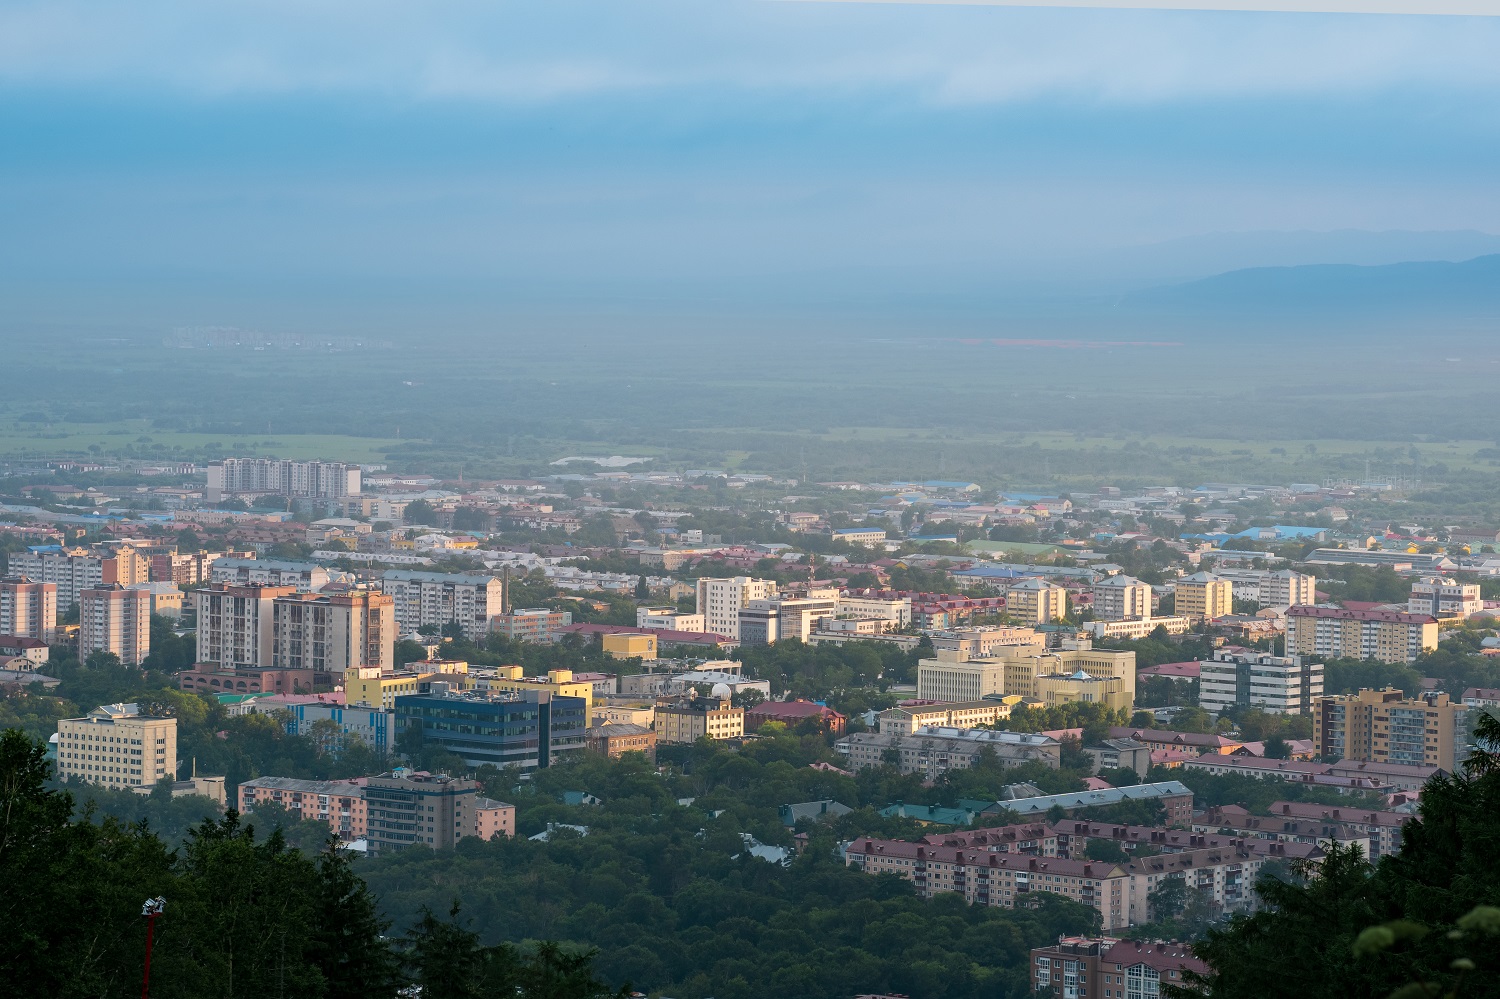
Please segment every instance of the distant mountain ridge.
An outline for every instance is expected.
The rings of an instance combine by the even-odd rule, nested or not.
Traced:
[[[1177,285],[1152,289],[1129,298],[1135,304],[1192,309],[1231,309],[1252,311],[1409,310],[1500,312],[1500,254],[1491,254],[1460,262],[1416,261],[1374,266],[1328,264],[1240,269]]]

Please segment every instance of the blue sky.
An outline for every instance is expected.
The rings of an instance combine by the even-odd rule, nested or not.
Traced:
[[[1065,271],[1092,254],[1214,231],[1391,229],[1500,231],[1500,18],[1391,17],[673,0],[503,0],[486,3],[7,3],[0,7],[0,264],[11,280],[56,290],[76,283],[407,282],[430,290],[476,283],[535,291],[726,282],[843,280],[847,274],[896,275],[928,287]]]

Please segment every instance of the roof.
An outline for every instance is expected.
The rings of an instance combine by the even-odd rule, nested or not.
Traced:
[[[1045,813],[1056,805],[1068,810],[1091,807],[1110,805],[1132,800],[1155,800],[1165,797],[1185,796],[1191,797],[1193,792],[1179,781],[1163,782],[1093,791],[1074,792],[1013,800],[1003,803],[1005,807],[1022,815]]]
[[[1293,605],[1286,610],[1287,617],[1304,617],[1326,619],[1391,622],[1409,624],[1432,624],[1437,622],[1432,616],[1396,611],[1326,607],[1312,605]]]
[[[1201,669],[1201,663],[1197,661],[1184,661],[1186,662],[1164,663],[1153,666],[1138,668],[1137,673],[1137,678],[1143,677],[1160,676],[1175,679],[1196,679],[1200,677]]]
[[[0,635],[0,648],[21,648],[25,649],[48,648],[47,642],[31,637],[11,635]]]
[[[1345,759],[1328,766],[1328,772],[1343,776],[1366,775],[1401,776],[1425,780],[1439,773],[1447,773],[1443,769],[1436,766],[1416,765]]]
[[[244,787],[297,791],[305,793],[336,795],[362,794],[365,783],[368,779],[363,777],[344,780],[310,780],[282,777],[259,777],[244,782],[239,786]]]
[[[1108,732],[1108,737],[1127,739],[1157,745],[1174,745],[1217,750],[1237,747],[1243,743],[1215,735],[1126,727],[1128,726],[1111,726]]]
[[[1101,963],[1117,964],[1122,968],[1145,964],[1160,972],[1170,970],[1190,970],[1202,974],[1208,971],[1207,964],[1193,955],[1189,944],[1172,941],[1155,941],[1125,940],[1117,943],[1101,956]]]
[[[824,705],[804,700],[782,702],[774,701],[765,701],[747,710],[747,716],[751,715],[784,718],[796,718],[823,717],[831,715],[843,717],[840,713]]]
[[[486,797],[482,796],[476,796],[473,806],[477,809],[514,808],[514,805]]]
[[[637,736],[652,733],[652,729],[647,726],[628,724],[609,724],[591,727],[586,730],[586,736],[590,738],[597,738],[629,736]]]
[[[660,645],[673,644],[709,644],[716,645],[733,642],[731,638],[715,633],[652,629],[628,626],[585,623],[577,623],[561,627],[560,632],[592,635],[615,634],[643,635],[656,637]]]
[[[391,569],[382,573],[382,579],[389,580],[468,584],[486,586],[493,582],[500,583],[499,577],[488,575],[469,573],[446,573]]]
[[[852,812],[852,808],[832,799],[780,805],[778,810],[783,822],[788,825],[795,825],[797,821],[808,818],[821,821],[825,819],[836,818]]]

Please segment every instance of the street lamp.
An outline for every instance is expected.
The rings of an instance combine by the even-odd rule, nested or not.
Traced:
[[[150,964],[155,920],[163,912],[165,905],[164,897],[159,896],[155,898],[149,898],[144,902],[141,914],[147,921],[147,926],[143,980],[142,999],[148,999],[149,993],[149,982]]]

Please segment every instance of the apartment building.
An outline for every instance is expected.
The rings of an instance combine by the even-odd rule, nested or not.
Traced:
[[[365,790],[368,831],[368,854],[377,856],[420,844],[434,850],[453,848],[463,837],[477,835],[477,823],[474,812],[479,785],[476,781],[400,768],[367,780]]]
[[[1322,696],[1324,667],[1321,663],[1308,662],[1297,656],[1281,657],[1255,652],[1231,652],[1220,650],[1214,654],[1214,660],[1200,663],[1199,706],[1210,712],[1219,713],[1231,709],[1255,708],[1273,714],[1310,714],[1316,699]]]
[[[1104,931],[1127,928],[1130,924],[1130,876],[1123,867],[1112,863],[1049,858],[965,848],[859,837],[845,849],[845,864],[869,874],[893,874],[914,883],[918,896],[928,898],[947,892],[958,892],[971,904],[1013,908],[1037,891],[1059,895],[1100,911]]]
[[[113,653],[125,665],[138,665],[150,652],[150,620],[153,606],[151,593],[115,584],[107,584],[80,591],[79,655],[84,661],[95,652]]]
[[[1313,741],[1320,756],[1328,759],[1436,767],[1453,773],[1467,757],[1467,706],[1451,702],[1447,693],[1433,692],[1409,699],[1400,689],[1387,688],[1379,690],[1361,689],[1357,694],[1322,697],[1315,704]]]
[[[162,552],[149,555],[149,569],[150,581],[156,583],[166,583],[179,586],[195,586],[211,581],[212,564],[221,558],[253,558],[253,552],[212,552],[200,550],[195,552]]]
[[[58,587],[56,583],[34,581],[25,575],[0,579],[0,633],[51,643],[55,638],[57,613]]]
[[[1190,944],[1173,941],[1116,940],[1112,938],[1063,937],[1055,944],[1031,951],[1031,985],[1034,992],[1049,990],[1060,999],[1160,999],[1163,985],[1183,986],[1185,973],[1207,974],[1208,966],[1194,955]]]
[[[1479,584],[1461,584],[1451,578],[1439,576],[1426,576],[1415,581],[1412,585],[1407,607],[1408,613],[1446,620],[1461,621],[1485,608]]]
[[[1351,609],[1316,606],[1293,606],[1287,610],[1285,647],[1287,654],[1313,658],[1339,658],[1374,659],[1391,663],[1411,662],[1424,652],[1437,647],[1438,623],[1432,616],[1393,611]]]
[[[1011,695],[1044,701],[1048,706],[1073,700],[1101,699],[1115,707],[1133,706],[1135,690],[1135,653],[1094,649],[1084,642],[1073,648],[1045,650],[1029,646],[1002,647],[992,656],[973,660],[960,650],[937,650],[935,658],[921,660],[918,665],[917,697],[924,700],[964,702]]]
[[[272,627],[271,666],[285,669],[310,669],[318,673],[335,673],[341,678],[347,670],[371,667],[387,671],[393,670],[396,633],[394,599],[386,594],[365,590],[330,595],[301,593],[278,596],[271,601]]]
[[[1005,612],[1012,620],[1024,624],[1044,624],[1068,616],[1067,590],[1036,577],[1030,577],[1016,583],[1005,590]]]
[[[1149,896],[1168,879],[1181,878],[1190,890],[1203,893],[1226,912],[1254,911],[1257,899],[1253,888],[1262,866],[1277,854],[1255,852],[1242,843],[1229,846],[1185,851],[1131,859],[1125,867],[1130,883],[1130,922],[1135,923],[1151,922],[1156,916],[1150,911]]]
[[[221,502],[226,496],[271,494],[290,497],[323,499],[343,501],[362,492],[361,467],[340,462],[296,461],[261,458],[228,458],[207,465],[206,500],[211,503]]]
[[[365,795],[366,778],[330,781],[304,780],[280,777],[258,777],[239,785],[238,810],[248,816],[260,805],[273,804],[282,807],[299,819],[323,822],[341,841],[348,842],[368,838],[368,816]]]
[[[137,703],[116,703],[100,706],[83,717],[59,720],[57,730],[57,775],[62,782],[76,781],[121,789],[153,786],[160,780],[175,780],[177,768],[177,718],[145,716]]]
[[[1372,861],[1397,853],[1401,846],[1401,828],[1417,816],[1411,814],[1322,805],[1309,802],[1272,802],[1269,816],[1253,815],[1240,805],[1213,806],[1194,818],[1194,831],[1241,836],[1249,846],[1261,841],[1314,847],[1332,840],[1342,846],[1358,845]]]
[[[1180,578],[1175,584],[1174,613],[1193,622],[1215,619],[1233,613],[1233,584],[1228,580],[1205,571]]]
[[[194,593],[197,615],[197,662],[215,664],[221,669],[234,670],[271,666],[274,659],[275,635],[274,600],[295,594],[295,590],[288,586],[250,585],[220,585],[199,590]]]
[[[696,611],[704,617],[705,631],[739,641],[740,612],[753,600],[773,600],[777,595],[777,584],[773,581],[741,576],[729,578],[701,578],[696,581]]]
[[[409,634],[427,626],[438,628],[457,623],[467,639],[482,643],[492,617],[503,612],[505,599],[504,584],[501,579],[489,575],[436,573],[405,570],[388,570],[382,575],[381,590],[395,599],[395,620],[402,634]]]
[[[880,546],[887,540],[887,530],[878,528],[858,527],[833,529],[829,532],[831,539],[853,545],[868,546]]]
[[[933,780],[950,770],[971,768],[990,752],[1005,765],[1036,761],[1051,769],[1059,768],[1061,747],[1057,739],[1037,733],[952,728],[932,726],[914,732],[892,731],[854,733],[838,741],[834,748],[847,758],[850,770],[858,771],[870,767],[892,765],[904,774],[918,773]]]
[[[291,587],[299,591],[314,592],[322,590],[332,579],[327,567],[313,562],[234,556],[227,556],[211,562],[208,569],[208,581],[216,585],[258,585]]]
[[[1260,585],[1260,592],[1258,601],[1262,607],[1272,607],[1310,605],[1317,603],[1316,590],[1317,581],[1314,576],[1289,570],[1266,571]]]
[[[745,709],[732,706],[727,698],[696,698],[658,706],[655,711],[655,723],[659,742],[666,744],[691,744],[702,738],[718,741],[744,736]]]
[[[1092,587],[1093,603],[1093,613],[1096,620],[1109,622],[1148,619],[1152,613],[1152,589],[1150,585],[1123,573],[1101,579]]]
[[[563,629],[572,624],[572,613],[568,611],[555,611],[545,607],[517,609],[508,614],[499,614],[491,617],[490,630],[513,640],[549,644],[553,643],[564,634]]]
[[[461,757],[467,766],[515,766],[529,769],[547,767],[571,754],[584,751],[589,714],[583,698],[557,696],[546,690],[528,690],[524,692],[461,690],[441,680],[430,680],[425,691],[395,697],[396,738],[413,732],[424,746],[434,746]]]
[[[51,583],[56,585],[56,605],[65,611],[78,602],[82,590],[112,583],[128,585],[150,581],[150,560],[128,541],[112,541],[83,546],[66,547],[59,545],[36,546],[10,556],[10,571],[35,583]]]

